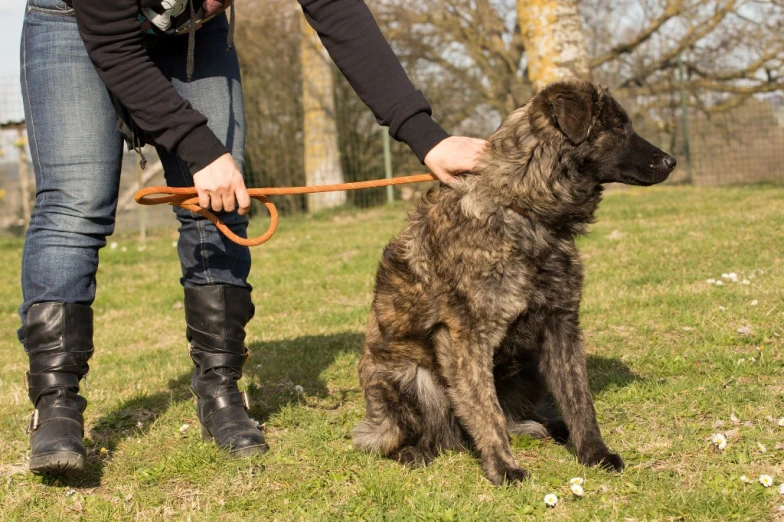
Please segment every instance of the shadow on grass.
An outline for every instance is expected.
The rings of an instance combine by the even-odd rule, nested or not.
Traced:
[[[166,412],[172,403],[187,400],[192,396],[189,390],[190,372],[186,372],[175,379],[169,381],[167,390],[152,394],[138,394],[117,405],[114,409],[97,420],[87,436],[87,457],[84,471],[80,473],[70,473],[61,475],[51,474],[42,474],[42,480],[44,484],[87,488],[99,486],[105,465],[121,441],[128,438],[143,437],[151,424],[161,415]]]
[[[252,355],[245,367],[243,381],[251,400],[250,415],[263,422],[282,408],[298,401],[295,385],[301,385],[308,396],[322,398],[331,396],[321,376],[322,372],[331,366],[340,354],[360,350],[365,335],[354,332],[347,332],[339,334],[301,337],[297,339],[254,343],[249,346]],[[84,472],[60,475],[44,474],[40,477],[44,484],[85,488],[99,487],[103,473],[103,468],[123,439],[142,437],[157,418],[166,412],[172,404],[191,399],[190,382],[192,372],[188,370],[168,383],[168,389],[157,393],[136,395],[122,402],[97,420],[89,434],[88,455]],[[345,391],[339,391],[335,398],[340,404],[344,399]]]
[[[623,362],[620,359],[591,354],[587,356],[587,367],[589,378],[589,383],[593,396],[598,394],[606,389],[613,388],[624,387],[641,378],[637,375]]]
[[[332,397],[332,403],[314,407],[338,408],[346,399],[347,393],[359,392],[359,388],[330,393],[322,373],[332,366],[342,354],[359,353],[365,336],[357,332],[345,332],[338,334],[300,337],[296,339],[253,343],[249,347],[253,353],[244,370],[244,382],[251,400],[250,415],[263,423],[281,409],[299,400],[295,386],[301,386],[309,397],[322,399]],[[93,445],[89,447],[85,472],[72,475],[43,475],[42,483],[75,487],[96,487],[100,485],[104,465],[122,440],[132,437],[143,437],[148,427],[174,403],[192,399],[189,387],[192,372],[188,371],[169,381],[167,390],[152,394],[136,395],[122,402],[111,411],[97,420],[89,435]],[[591,391],[595,395],[606,389],[625,386],[640,378],[619,359],[589,354],[587,362]],[[351,372],[356,371],[353,359]],[[107,453],[102,453],[100,448],[106,448]]]
[[[295,339],[253,343],[250,347],[252,355],[245,368],[248,394],[251,400],[251,415],[262,423],[288,404],[298,402],[297,386],[301,386],[308,397],[321,398],[333,397],[338,405],[344,401],[348,390],[339,390],[331,395],[321,374],[335,363],[343,353],[360,353],[364,339],[364,334],[356,332],[344,332],[339,334],[308,336],[303,336]],[[355,365],[352,361],[351,373],[356,374]]]

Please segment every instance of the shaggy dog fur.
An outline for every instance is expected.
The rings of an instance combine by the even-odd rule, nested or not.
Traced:
[[[635,134],[626,113],[607,91],[586,82],[553,83],[506,119],[491,139],[476,176],[467,176],[459,187],[432,190],[413,213],[407,228],[386,247],[380,264],[359,375],[367,406],[366,417],[354,432],[355,446],[411,464],[426,464],[442,450],[471,448],[478,453],[488,479],[495,484],[525,479],[527,472],[516,465],[509,444],[509,433],[525,433],[572,442],[581,463],[622,470],[623,460],[607,448],[600,434],[589,388],[579,317],[583,272],[574,240],[592,222],[606,181],[648,186],[665,180],[676,164],[674,159]],[[550,391],[563,414],[564,421],[547,416],[539,407]]]

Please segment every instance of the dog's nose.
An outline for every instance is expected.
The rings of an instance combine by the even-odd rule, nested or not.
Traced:
[[[676,159],[674,157],[670,156],[666,156],[663,161],[664,165],[670,170],[674,169],[677,163]]]

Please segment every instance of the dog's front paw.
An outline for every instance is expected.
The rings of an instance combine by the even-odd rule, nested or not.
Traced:
[[[526,480],[529,474],[525,469],[508,466],[501,466],[496,469],[486,472],[487,477],[493,485],[509,484]]]
[[[625,466],[624,462],[618,454],[610,453],[608,450],[594,455],[585,459],[581,459],[586,466],[598,466],[605,470],[621,472]]]

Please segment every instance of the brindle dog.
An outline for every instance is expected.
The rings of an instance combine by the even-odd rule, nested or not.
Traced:
[[[605,182],[619,182],[632,185],[652,185],[666,180],[676,160],[637,135],[624,109],[606,91],[584,81],[551,84],[521,108],[509,115],[492,137],[475,176],[464,177],[461,186],[432,190],[415,210],[406,229],[387,246],[380,263],[359,374],[366,401],[366,418],[354,431],[355,446],[411,464],[426,464],[442,450],[472,448],[479,454],[487,479],[496,484],[524,479],[528,473],[517,466],[510,449],[509,433],[527,433],[572,442],[581,463],[620,470],[625,466],[620,456],[609,451],[601,436],[590,393],[579,317],[583,272],[575,240],[593,220]],[[540,407],[550,391],[566,421],[542,414]]]

